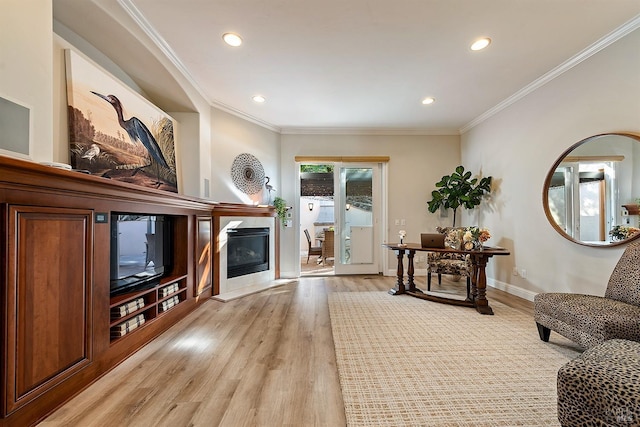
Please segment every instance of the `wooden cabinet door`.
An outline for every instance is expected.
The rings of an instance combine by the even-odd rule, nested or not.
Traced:
[[[87,365],[91,359],[91,301],[93,234],[93,219],[91,210],[22,206],[9,206],[7,211],[8,229],[4,234],[7,238],[7,273],[5,323],[6,350],[5,371],[5,413],[9,413],[42,394]]]
[[[211,253],[212,243],[212,237],[211,233],[212,227],[212,217],[197,217],[196,259],[197,263],[196,267],[197,279],[196,288],[194,293],[196,297],[208,291],[208,296],[211,296],[212,280],[212,257]]]

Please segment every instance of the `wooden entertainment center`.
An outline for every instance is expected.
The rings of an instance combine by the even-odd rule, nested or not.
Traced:
[[[0,426],[27,426],[37,423],[58,407],[185,316],[214,293],[216,239],[213,225],[216,206],[227,212],[231,207],[167,192],[6,157],[0,156],[0,248],[3,325],[1,333],[3,387],[0,396]],[[171,219],[171,269],[152,287],[114,296],[110,292],[110,217],[113,212],[164,216]],[[268,215],[275,214],[270,207]]]

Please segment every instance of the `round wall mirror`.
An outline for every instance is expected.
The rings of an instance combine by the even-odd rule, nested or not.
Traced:
[[[562,154],[550,169],[545,181],[543,191],[543,203],[546,216],[550,223],[563,237],[582,245],[599,247],[625,244],[640,237],[639,211],[638,206],[640,202],[640,135],[625,133],[611,133],[592,136],[575,144]]]

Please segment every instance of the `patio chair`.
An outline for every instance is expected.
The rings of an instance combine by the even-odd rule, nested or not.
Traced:
[[[308,244],[308,253],[307,264],[308,264],[310,256],[321,256],[322,254],[322,247],[320,246],[312,246],[312,241],[308,229],[305,229],[304,231]]]

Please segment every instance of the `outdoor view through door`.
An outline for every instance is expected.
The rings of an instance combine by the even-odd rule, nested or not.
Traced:
[[[377,230],[381,189],[379,164],[343,163],[334,162],[330,164],[302,164],[300,168],[301,256],[301,274],[375,274],[379,272],[378,259],[381,233]],[[311,237],[307,241],[305,229]]]
[[[603,161],[582,161],[580,162],[563,162],[556,170],[551,181],[549,191],[549,198],[552,202],[554,207],[554,218],[567,234],[578,240],[588,242],[606,242],[609,237],[607,232],[611,227],[611,223],[616,211],[615,186],[615,163]]]

